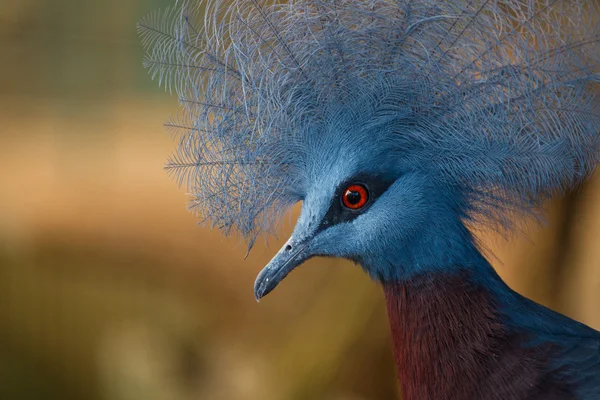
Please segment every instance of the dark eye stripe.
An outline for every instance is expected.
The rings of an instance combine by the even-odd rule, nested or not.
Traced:
[[[334,195],[329,208],[326,214],[320,224],[317,233],[331,226],[341,223],[351,221],[367,210],[376,200],[380,196],[390,187],[394,180],[381,178],[377,176],[363,175],[359,175],[348,180],[339,185]],[[368,194],[366,201],[362,206],[355,209],[345,206],[342,196],[347,189],[355,185],[359,185],[365,188]]]

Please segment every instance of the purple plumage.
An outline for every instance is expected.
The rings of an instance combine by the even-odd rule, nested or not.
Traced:
[[[508,288],[490,267],[474,276],[472,272],[464,271],[448,275],[443,274],[419,276],[408,282],[383,284],[394,343],[394,352],[404,400],[434,399],[439,400],[533,400],[600,399],[600,335],[596,331],[527,300]]]

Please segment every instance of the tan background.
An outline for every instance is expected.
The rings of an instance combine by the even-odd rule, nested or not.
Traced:
[[[357,268],[340,261],[319,259],[309,262],[259,305],[253,300],[253,278],[281,243],[258,244],[249,259],[243,262],[244,246],[221,238],[218,232],[201,229],[185,208],[185,194],[161,170],[173,144],[160,126],[176,108],[175,102],[154,86],[141,66],[142,55],[134,25],[141,16],[166,4],[169,0],[1,0],[0,11],[0,399],[180,400],[193,399],[315,399],[348,400],[395,398],[396,390],[385,311],[379,288]],[[595,179],[574,193],[548,205],[548,227],[531,226],[525,235],[506,241],[496,238],[487,239],[498,256],[494,263],[516,291],[600,329],[600,179]],[[281,237],[290,233],[287,225]]]

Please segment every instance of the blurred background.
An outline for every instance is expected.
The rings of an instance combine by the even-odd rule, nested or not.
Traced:
[[[358,269],[340,260],[312,260],[273,294],[257,304],[252,293],[254,277],[282,243],[259,244],[244,262],[245,247],[235,239],[227,241],[216,232],[197,227],[195,218],[185,210],[186,195],[161,169],[174,144],[160,126],[176,109],[176,102],[151,81],[142,67],[143,54],[135,31],[138,18],[171,2],[167,0],[0,0],[0,333],[0,399],[172,400],[203,399],[284,399],[369,400],[398,398],[385,309],[380,289]],[[548,204],[547,226],[530,225],[524,233],[508,240],[484,234],[484,240],[495,252],[494,264],[513,289],[600,330],[600,176],[572,193]],[[279,236],[285,240],[291,229],[287,225]]]

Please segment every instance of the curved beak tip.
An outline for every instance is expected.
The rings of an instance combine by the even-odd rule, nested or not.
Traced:
[[[268,294],[277,287],[280,282],[296,267],[309,258],[304,251],[307,245],[304,245],[294,252],[289,251],[289,246],[286,246],[280,250],[263,270],[257,276],[254,286],[254,295],[257,302]]]
[[[255,298],[258,302],[277,286],[278,283],[279,282],[273,279],[273,275],[269,267],[266,267],[259,273],[256,279],[254,286],[254,294]]]
[[[259,287],[259,286],[255,284],[254,292],[254,296],[257,302],[260,302],[260,300],[263,296],[262,292]]]

